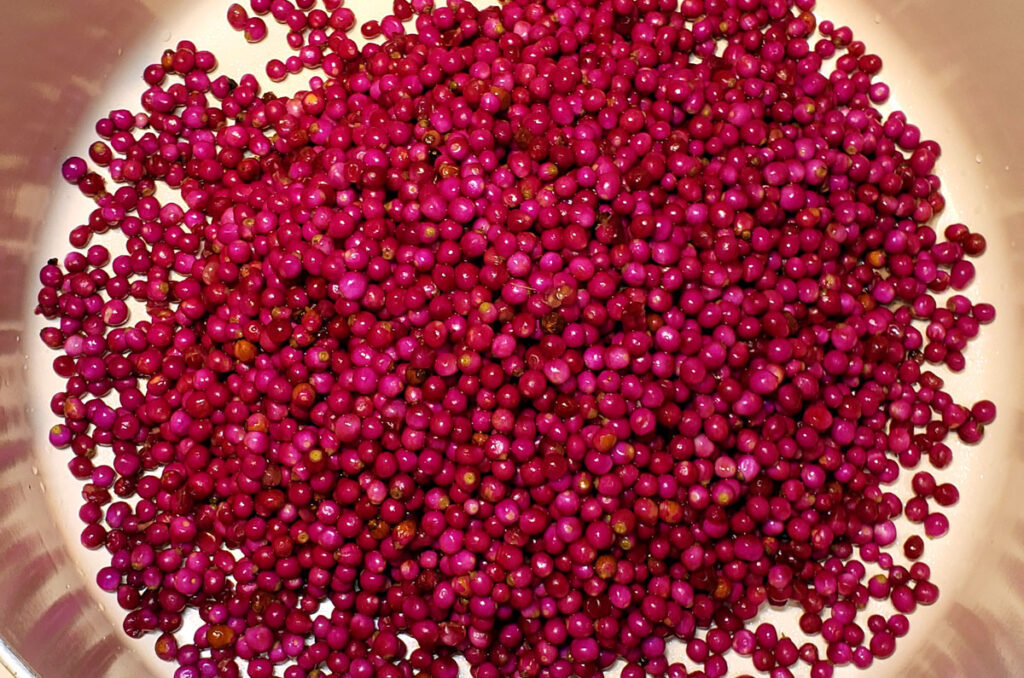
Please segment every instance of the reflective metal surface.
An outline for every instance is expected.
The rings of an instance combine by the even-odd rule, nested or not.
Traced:
[[[968,177],[978,190],[959,198],[960,208],[990,240],[990,252],[980,265],[1001,315],[984,342],[967,356],[987,365],[985,393],[1000,406],[1000,415],[982,446],[972,452],[972,464],[998,474],[980,505],[984,510],[968,525],[954,525],[954,530],[968,530],[972,547],[954,567],[939,604],[922,615],[929,630],[911,647],[902,648],[894,660],[872,668],[870,676],[1024,677],[1024,520],[1018,486],[1024,475],[1024,450],[1018,442],[1024,433],[1024,374],[1018,353],[1024,331],[1024,288],[1018,278],[1024,271],[1024,130],[1024,91],[1016,82],[1024,62],[1024,49],[1018,39],[1024,28],[1024,4],[991,0],[967,4],[954,0],[863,0],[855,6],[834,0],[826,5],[850,15],[854,28],[887,62],[885,77],[897,93],[909,87],[908,106],[941,101],[940,129],[924,129],[960,157],[978,158],[971,166],[939,166],[948,186]],[[121,56],[188,3],[130,0],[0,0],[0,268],[0,510],[0,663],[7,664],[17,677],[66,678],[149,676],[139,653],[150,652],[151,643],[129,642],[99,609],[92,574],[79,571],[71,554],[79,547],[60,534],[78,534],[78,524],[58,529],[35,464],[41,455],[55,454],[45,444],[45,430],[31,430],[26,410],[34,386],[27,378],[24,347],[38,338],[25,335],[27,286],[36,286],[36,276],[30,265],[41,244],[38,239],[70,135],[88,124],[81,113],[119,69]],[[901,80],[902,66],[915,75],[911,81]],[[914,122],[930,111],[910,111]]]

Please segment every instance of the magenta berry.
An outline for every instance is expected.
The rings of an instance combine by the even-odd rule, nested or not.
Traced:
[[[937,472],[958,462],[948,437],[977,444],[997,414],[991,401],[962,405],[946,389],[941,373],[967,369],[967,348],[996,310],[967,296],[986,239],[962,223],[934,230],[945,204],[936,175],[942,150],[899,112],[884,116],[873,107],[889,98],[878,58],[846,28],[814,18],[812,1],[643,3],[510,0],[499,7],[396,0],[391,13],[358,26],[375,44],[355,44],[356,15],[337,0],[254,0],[226,7],[227,23],[251,42],[263,41],[271,19],[285,27],[288,48],[262,67],[280,89],[264,93],[253,75],[214,75],[215,56],[183,40],[145,69],[140,113],[117,109],[96,124],[97,142],[61,166],[61,176],[96,203],[89,217],[68,229],[72,252],[41,267],[38,312],[52,323],[40,333],[64,386],[49,402],[57,421],[48,435],[82,485],[82,544],[110,556],[96,583],[117,597],[128,636],[154,635],[156,655],[178,665],[176,676],[457,676],[460,655],[475,677],[604,675],[621,658],[624,676],[726,677],[730,648],[772,678],[832,676],[835,665],[866,668],[894,653],[916,607],[938,603],[924,539],[945,536],[960,492]],[[785,636],[758,616],[769,605],[800,606],[799,629],[823,645]],[[113,228],[125,235],[125,246],[110,252],[92,238]],[[684,644],[685,663],[669,663],[665,651],[674,639]],[[861,614],[869,599],[886,602],[889,616]],[[908,497],[890,488],[907,471],[913,474]],[[901,535],[901,513],[924,533]],[[199,630],[182,633],[183,618],[196,616]]]

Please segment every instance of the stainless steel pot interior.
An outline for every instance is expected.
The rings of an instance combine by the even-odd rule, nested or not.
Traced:
[[[1001,416],[982,445],[972,452],[974,473],[989,475],[982,513],[961,529],[969,531],[972,546],[950,570],[952,581],[912,645],[872,671],[872,675],[1007,678],[1024,674],[1024,517],[1019,507],[1019,483],[1024,474],[1024,451],[1017,442],[1024,431],[1022,363],[1017,350],[1024,298],[1014,277],[1024,270],[1024,202],[1021,197],[1024,184],[1024,89],[1017,85],[1024,61],[1024,5],[1003,0],[861,0],[855,5],[831,0],[821,14],[841,13],[873,50],[887,58],[886,78],[913,119],[948,149],[947,157],[977,160],[956,165],[947,160],[940,168],[965,220],[987,235],[992,245],[981,266],[985,289],[1001,314],[988,337],[968,355],[985,373],[984,393],[998,402]],[[40,0],[30,3],[0,0],[0,223],[0,371],[0,639],[0,660],[18,676],[99,678],[148,675],[141,653],[150,653],[149,644],[129,642],[98,607],[92,574],[79,570],[71,553],[78,546],[63,539],[38,474],[37,459],[55,453],[45,446],[45,435],[31,426],[27,410],[35,385],[27,378],[26,345],[38,339],[26,331],[28,288],[36,284],[34,264],[46,244],[39,241],[45,216],[51,210],[58,169],[72,135],[90,122],[81,113],[123,66],[122,56],[146,36],[156,36],[174,15],[197,2],[162,2],[158,0]],[[975,188],[957,193],[957,180]]]

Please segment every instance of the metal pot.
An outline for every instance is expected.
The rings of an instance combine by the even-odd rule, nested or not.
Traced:
[[[885,80],[892,85],[896,104],[946,151],[939,166],[951,207],[935,222],[942,227],[956,216],[990,238],[974,296],[996,303],[1000,317],[969,350],[969,377],[957,382],[957,393],[996,400],[1001,413],[979,447],[956,451],[964,499],[953,513],[953,534],[929,548],[942,595],[938,604],[914,615],[910,638],[902,641],[894,659],[873,666],[871,675],[1010,678],[1024,673],[1024,516],[1018,507],[1024,457],[1019,441],[1024,433],[1024,373],[1018,345],[1024,325],[1020,276],[1024,268],[1024,115],[1024,89],[1017,85],[1024,59],[1024,6],[1003,0],[982,0],[967,4],[953,0],[822,0],[819,15],[852,25],[858,37],[886,59]],[[129,641],[101,605],[117,608],[111,596],[100,593],[83,563],[73,497],[57,498],[45,469],[64,465],[46,442],[45,429],[53,423],[33,403],[46,403],[45,388],[35,377],[41,355],[32,314],[39,262],[66,249],[66,239],[45,227],[73,192],[61,184],[58,167],[65,154],[85,151],[85,145],[70,146],[72,137],[93,124],[88,112],[127,67],[136,83],[134,97],[123,104],[137,106],[142,63],[125,56],[143,45],[155,60],[169,38],[192,37],[218,47],[213,35],[231,33],[223,22],[223,7],[202,10],[212,22],[181,21],[182,14],[200,8],[200,1],[121,0],[37,0],[34,4],[2,0],[0,129],[0,290],[0,424],[0,659],[18,678],[131,677],[158,673],[149,641]],[[257,70],[266,58],[240,50],[239,63],[247,57]],[[178,27],[188,24],[196,32],[178,35]]]

